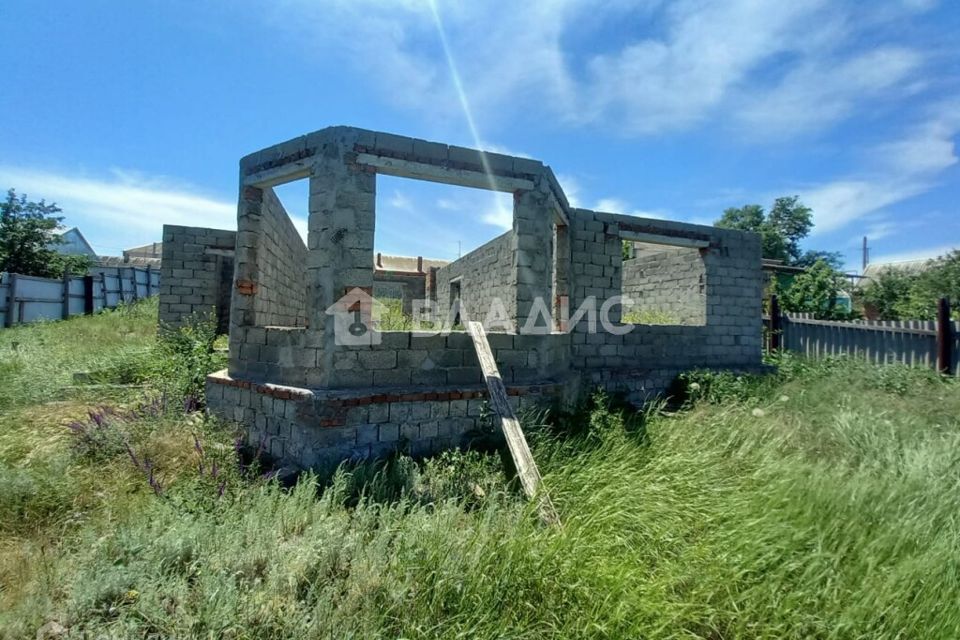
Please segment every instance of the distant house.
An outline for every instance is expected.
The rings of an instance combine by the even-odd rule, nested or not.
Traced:
[[[162,242],[154,242],[149,244],[131,248],[123,251],[123,258],[129,263],[133,258],[143,258],[160,260],[162,256],[162,250],[163,246]]]
[[[882,274],[886,272],[897,273],[904,275],[915,275],[923,272],[929,269],[932,265],[935,259],[933,258],[890,262],[883,262],[871,263],[866,266],[861,277],[860,285],[864,286],[878,278]]]
[[[102,256],[98,258],[98,266],[105,267],[148,267],[159,268],[161,265],[163,242],[156,242],[145,245],[134,247],[123,251],[121,256]]]
[[[64,255],[84,255],[88,256],[92,259],[96,260],[98,256],[90,244],[83,235],[78,228],[74,227],[60,235],[62,242],[54,245],[51,248]]]

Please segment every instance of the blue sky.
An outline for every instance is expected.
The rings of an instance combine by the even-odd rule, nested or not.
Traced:
[[[227,228],[234,226],[239,157],[265,146],[338,123],[535,157],[552,166],[571,200],[581,206],[703,223],[714,221],[725,208],[796,194],[815,211],[816,229],[805,247],[844,252],[852,269],[859,265],[860,237],[869,235],[874,260],[933,256],[960,245],[960,173],[956,150],[960,113],[960,3],[944,0],[897,0],[870,2],[752,0],[453,2],[400,0],[235,2],[7,2],[0,9],[5,27],[0,49],[5,85],[0,103],[0,185],[61,204],[68,226],[77,225],[103,255],[159,239],[163,222]],[[499,234],[509,222],[509,204],[492,193],[382,177],[378,181],[377,248],[385,252],[451,258]],[[304,227],[307,185],[298,182],[278,190],[290,213]],[[460,95],[451,68],[459,71]]]

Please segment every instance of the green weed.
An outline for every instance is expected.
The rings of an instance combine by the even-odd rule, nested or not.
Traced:
[[[453,451],[420,463],[401,455],[382,462],[341,467],[328,482],[307,473],[290,489],[242,464],[229,429],[194,412],[136,410],[143,396],[117,398],[130,451],[80,456],[63,418],[90,421],[84,403],[40,404],[30,391],[19,392],[5,417],[0,458],[0,637],[32,637],[43,623],[57,619],[76,637],[379,638],[954,638],[960,636],[960,521],[956,519],[960,481],[960,385],[919,369],[873,366],[849,359],[806,360],[784,355],[776,373],[765,376],[691,373],[677,387],[686,393],[683,409],[671,413],[656,405],[641,414],[600,393],[573,413],[526,414],[523,424],[563,526],[543,527],[502,467],[499,455]],[[52,327],[38,327],[36,338],[20,333],[26,352],[42,352],[33,340],[50,338]],[[100,345],[101,356],[126,343],[117,331]],[[169,374],[188,387],[193,365]],[[117,330],[134,320],[110,317]],[[56,359],[67,351],[43,345]],[[145,336],[138,348],[155,348]]]

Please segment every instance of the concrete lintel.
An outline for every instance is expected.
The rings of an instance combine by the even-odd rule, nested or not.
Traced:
[[[624,240],[679,247],[692,248],[704,248],[709,247],[709,241],[666,235],[636,232],[625,230],[621,230],[618,235]]]
[[[375,167],[379,173],[396,176],[468,187],[512,193],[519,190],[533,190],[534,184],[531,180],[496,175],[490,176],[482,172],[451,168],[420,162],[385,157],[367,153],[359,153],[355,162],[359,164]]]
[[[569,218],[564,208],[552,190],[548,197],[550,205],[554,208],[557,218],[557,223],[565,226],[569,226]]]
[[[278,166],[253,173],[243,178],[243,186],[250,186],[263,189],[305,178],[310,176],[314,160],[309,157]]]

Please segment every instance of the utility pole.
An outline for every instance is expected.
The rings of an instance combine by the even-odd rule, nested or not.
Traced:
[[[869,263],[869,253],[868,240],[867,236],[863,236],[862,249],[862,268],[861,275],[866,269]]]

